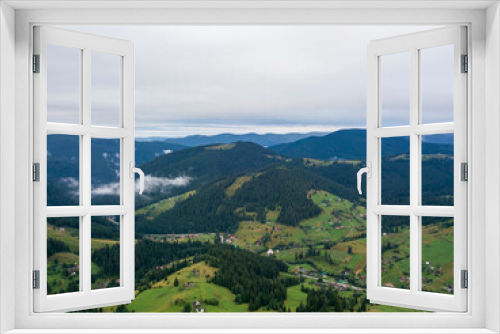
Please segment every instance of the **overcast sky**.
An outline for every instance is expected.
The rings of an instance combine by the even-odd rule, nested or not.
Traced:
[[[182,136],[191,134],[244,133],[331,131],[345,127],[366,127],[366,46],[372,40],[429,29],[433,27],[400,27],[284,26],[249,26],[107,27],[90,26],[70,28],[130,40],[135,46],[135,66],[136,136]],[[452,90],[443,88],[453,83],[452,70],[445,60],[451,56],[450,47],[422,59],[427,89],[422,92],[426,112],[423,117],[426,122],[448,121],[452,103]],[[94,124],[108,125],[116,123],[117,98],[118,62],[111,58],[101,57],[93,62],[93,107],[100,115],[93,115]],[[392,62],[382,62],[387,65],[385,82],[388,88],[383,91],[384,125],[399,125],[407,123],[407,95],[408,62],[404,56]],[[71,91],[76,92],[75,80],[65,80],[77,62],[63,61],[63,52],[52,50],[49,54],[49,113],[52,121],[67,121],[72,98]]]

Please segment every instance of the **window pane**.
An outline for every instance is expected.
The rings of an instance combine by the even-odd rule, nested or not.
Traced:
[[[79,154],[80,141],[79,136],[71,135],[47,135],[47,206],[70,206],[79,205],[79,172],[80,168],[79,163]]]
[[[121,216],[95,216],[91,218],[91,250],[92,254],[91,258],[92,264],[91,284],[93,290],[120,286],[120,232]]]
[[[101,126],[120,127],[121,95],[121,57],[97,52],[92,52],[92,58],[91,63],[92,68],[91,93],[92,98],[91,109],[91,122],[93,126]]]
[[[120,178],[120,139],[114,139],[92,138],[91,143],[91,164],[92,186],[92,205],[120,205],[120,195],[121,191]]]
[[[408,135],[403,137],[383,138],[381,140],[382,151],[381,168],[382,177],[381,186],[381,203],[384,205],[409,205],[410,189],[410,180],[409,176],[410,168],[410,144]]]
[[[47,45],[47,121],[50,122],[60,123],[79,124],[80,120],[80,60],[81,50],[77,49],[52,45]]]
[[[386,127],[391,126],[404,126],[410,124],[410,90],[409,86],[410,82],[410,55],[408,51],[401,53],[383,56],[380,59],[381,64],[380,78],[381,84],[381,104],[382,126]]]
[[[421,136],[422,144],[422,205],[445,206],[454,206],[454,134],[441,134],[439,135],[427,135]]]
[[[381,285],[387,287],[405,289],[410,289],[410,217],[406,216],[382,216],[381,229],[382,240],[381,245],[382,259],[381,266]]]
[[[421,71],[421,96],[422,124],[431,123],[454,122],[454,93],[454,45],[447,45],[438,47],[423,49],[420,51]]]
[[[429,217],[422,217],[422,291],[425,291],[448,294],[453,294],[454,284],[453,285],[454,275],[454,222],[453,218]]]
[[[51,295],[70,292],[75,292],[79,291],[79,254],[80,244],[79,239],[80,217],[64,217],[62,218],[47,218],[47,294]]]

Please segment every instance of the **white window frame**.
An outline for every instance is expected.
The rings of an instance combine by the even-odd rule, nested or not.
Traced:
[[[34,148],[34,162],[39,164],[39,182],[33,183],[34,201],[34,254],[33,259],[34,269],[39,271],[39,288],[34,290],[34,312],[71,311],[113,305],[126,304],[135,298],[135,260],[134,256],[135,234],[135,204],[133,163],[135,150],[134,79],[134,48],[132,43],[124,40],[42,25],[34,27],[34,54],[39,55],[39,73],[33,74],[34,94]],[[70,47],[80,51],[80,120],[78,124],[47,123],[47,87],[48,83],[47,52],[47,45],[56,45],[60,47]],[[47,217],[78,217],[80,221],[79,232],[79,292],[47,295]],[[79,136],[79,206],[47,206],[47,136],[52,134]],[[93,216],[120,216],[120,282],[118,287],[92,290],[91,285],[91,221]],[[119,126],[115,128],[91,125],[91,60],[93,51],[116,56],[120,63],[120,95]],[[120,163],[120,205],[91,205],[91,138],[112,138],[119,139]]]
[[[367,299],[374,303],[399,306],[411,305],[415,309],[464,312],[467,308],[467,290],[461,287],[461,270],[467,270],[467,196],[467,182],[461,180],[461,163],[467,163],[467,73],[461,73],[462,55],[467,55],[466,26],[451,26],[373,41],[368,45],[367,62],[367,163],[371,167],[370,176],[367,180]],[[453,45],[453,122],[449,123],[422,124],[421,84],[421,50],[445,45]],[[454,245],[453,264],[454,294],[449,294],[425,292],[421,290],[422,261],[421,257],[422,235],[422,219],[426,217],[452,217],[454,221],[453,237]],[[434,206],[422,205],[421,191],[422,177],[422,168],[421,135],[454,133],[454,206]],[[381,283],[382,271],[381,247],[382,241],[382,216],[409,216],[410,241],[410,285],[408,290],[386,287]],[[409,55],[409,122],[408,126],[384,127],[382,123],[381,79],[384,74],[381,64],[383,56],[407,51]],[[382,158],[382,138],[391,138],[404,136],[409,138],[410,151],[409,168],[410,174],[409,205],[396,205],[382,204],[383,189],[381,164]]]
[[[417,328],[423,333],[491,333],[500,331],[499,275],[500,271],[499,257],[500,231],[498,225],[500,214],[500,176],[497,169],[500,162],[499,110],[500,70],[500,13],[496,2],[455,1],[414,2],[410,1],[357,3],[339,2],[254,3],[234,1],[231,5],[216,2],[190,3],[127,2],[126,6],[143,7],[142,12],[134,9],[102,10],[105,6],[114,7],[116,3],[106,1],[69,3],[9,1],[0,5],[0,23],[10,29],[0,32],[1,51],[0,64],[2,71],[13,65],[13,36],[7,35],[15,30],[15,73],[2,72],[0,91],[2,95],[2,131],[8,125],[15,127],[15,147],[3,139],[12,139],[12,132],[1,132],[0,175],[2,181],[7,181],[12,167],[5,159],[15,159],[15,212],[9,211],[6,196],[0,197],[0,208],[7,211],[4,216],[15,214],[15,228],[3,219],[0,226],[2,234],[0,293],[2,297],[0,312],[3,330],[16,329],[16,333],[35,333],[39,329],[58,329],[63,333],[77,332],[72,329],[87,329],[94,333],[127,329],[127,333],[144,332],[139,327],[174,332],[188,328],[195,332],[234,332],[253,328],[260,332],[326,332],[377,333],[414,333]],[[357,314],[200,314],[191,322],[193,315],[168,314],[33,314],[31,282],[32,260],[30,256],[33,214],[31,201],[32,111],[30,61],[33,24],[59,25],[106,24],[153,24],[229,24],[251,25],[256,24],[338,24],[403,24],[414,25],[465,24],[469,29],[469,44],[470,66],[468,102],[470,112],[468,121],[470,164],[469,199],[470,243],[468,243],[470,279],[468,292],[469,308],[467,313]],[[13,11],[9,6],[28,9],[15,11],[15,24],[12,19]],[[15,93],[15,102],[4,96]],[[13,311],[6,306],[16,305]],[[7,84],[15,81],[15,87]],[[486,171],[490,177],[486,183]]]

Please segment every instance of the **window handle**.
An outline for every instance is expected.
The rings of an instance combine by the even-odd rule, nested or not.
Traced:
[[[135,162],[133,161],[131,161],[129,165],[130,177],[132,179],[134,179],[135,173],[139,174],[139,194],[142,194],[144,190],[144,177],[145,177],[144,173],[140,168],[136,168],[135,166]]]
[[[367,178],[371,178],[371,162],[367,162],[367,167],[361,168],[357,173],[357,188],[360,195],[362,194],[361,186],[362,184],[362,176],[365,172],[367,174]]]

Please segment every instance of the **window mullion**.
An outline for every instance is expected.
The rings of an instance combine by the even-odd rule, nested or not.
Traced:
[[[410,139],[410,206],[412,209],[417,207],[419,203],[420,189],[419,185],[420,175],[419,160],[420,162],[419,137],[415,132],[419,122],[419,62],[418,51],[415,47],[410,50],[410,126],[411,128]],[[419,217],[412,211],[410,218],[410,291],[415,294],[418,290],[418,284],[420,279],[419,262],[420,258],[419,253],[420,248],[419,243],[419,232],[418,227]]]
[[[91,217],[89,211],[82,218],[83,223],[81,237],[81,244],[82,251],[80,255],[82,270],[80,275],[82,280],[81,285],[84,292],[90,293],[91,289]],[[82,80],[82,122],[83,126],[89,129],[91,125],[91,52],[90,48],[84,48],[83,53]],[[91,132],[89,131],[82,136],[82,157],[80,160],[80,167],[83,172],[82,185],[81,187],[82,191],[83,205],[90,210],[91,202]]]

